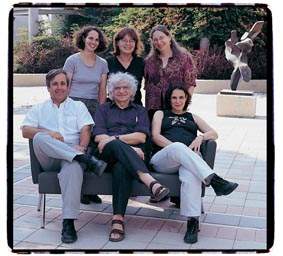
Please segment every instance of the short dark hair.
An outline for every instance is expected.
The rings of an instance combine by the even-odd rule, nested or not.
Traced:
[[[99,44],[96,50],[94,51],[98,52],[102,52],[106,50],[107,46],[107,41],[105,36],[102,32],[101,30],[94,26],[84,26],[79,30],[74,33],[75,46],[82,50],[84,50],[85,46],[85,39],[90,31],[95,31],[98,33],[99,37]]]
[[[69,87],[69,79],[67,75],[66,71],[65,71],[62,69],[53,69],[49,71],[46,75],[46,85],[49,89],[51,81],[55,76],[57,76],[59,74],[64,74],[66,78],[67,84]]]
[[[113,54],[116,56],[119,56],[120,54],[120,50],[118,46],[118,41],[122,39],[127,35],[129,35],[135,42],[135,48],[133,54],[134,55],[140,56],[141,55],[144,48],[143,44],[138,33],[134,28],[126,27],[121,29],[117,32],[116,33],[113,38],[113,46],[114,50]]]
[[[191,102],[191,95],[183,84],[179,83],[181,84],[177,84],[173,85],[171,84],[165,94],[165,108],[168,110],[172,110],[171,100],[171,96],[172,96],[174,90],[182,90],[184,92],[187,99],[186,100],[183,110],[187,110],[188,106]]]

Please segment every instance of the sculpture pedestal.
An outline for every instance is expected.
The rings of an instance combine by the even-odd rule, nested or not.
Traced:
[[[253,92],[249,91],[240,91],[224,90],[220,90],[222,91],[218,93],[217,98],[217,115],[220,116],[241,117],[255,117],[256,109],[256,97]]]

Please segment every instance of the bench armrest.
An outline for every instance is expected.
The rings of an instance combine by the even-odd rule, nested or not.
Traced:
[[[31,168],[32,180],[34,184],[38,184],[38,175],[43,171],[35,155],[33,147],[33,140],[31,139],[29,139],[29,143],[30,159]]]
[[[216,141],[212,140],[206,140],[208,141],[204,141],[201,146],[201,152],[204,160],[210,167],[212,169],[214,168],[214,164],[216,152],[217,145]]]

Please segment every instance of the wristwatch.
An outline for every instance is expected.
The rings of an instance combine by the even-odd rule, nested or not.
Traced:
[[[119,140],[119,138],[120,140],[119,135],[115,135],[115,139]]]

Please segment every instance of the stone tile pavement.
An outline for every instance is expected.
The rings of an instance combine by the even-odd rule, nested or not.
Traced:
[[[179,215],[179,211],[168,201],[157,204],[150,204],[147,197],[131,197],[126,214],[126,239],[118,243],[108,242],[111,219],[111,196],[100,196],[104,199],[102,204],[81,205],[80,217],[75,224],[78,231],[78,241],[72,244],[63,244],[60,239],[61,225],[61,200],[60,195],[47,195],[46,228],[41,230],[42,213],[37,211],[36,207],[38,199],[37,185],[32,184],[27,141],[21,137],[19,126],[30,106],[48,97],[45,87],[35,87],[33,88],[14,88],[14,151],[13,218],[13,242],[15,250],[49,250],[53,249],[62,250],[85,250],[90,249],[108,251],[112,250],[116,251],[125,249],[146,251],[157,250],[242,250],[254,250],[265,249],[267,236],[266,231],[267,226],[266,221],[267,206],[266,189],[266,94],[257,94],[257,115],[255,119],[241,118],[225,118],[216,116],[216,95],[194,94],[191,111],[204,118],[213,127],[217,130],[219,135],[217,152],[215,164],[215,171],[223,177],[239,183],[237,190],[229,196],[223,197],[216,197],[212,189],[208,188],[203,202],[205,211],[201,218],[201,226],[198,243],[190,245],[184,243],[183,238],[186,228],[186,220]]]

